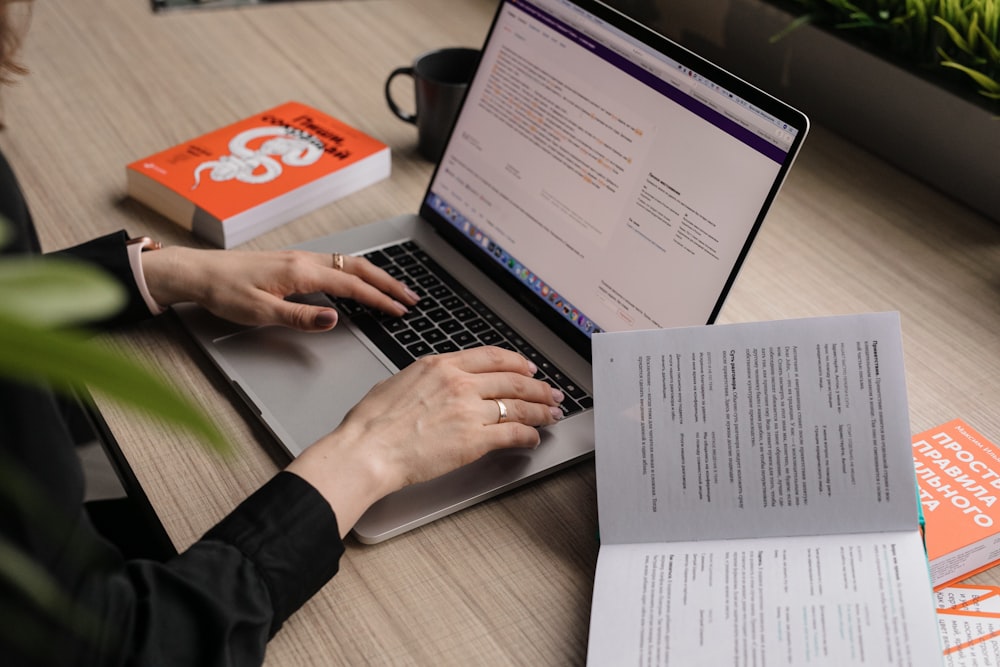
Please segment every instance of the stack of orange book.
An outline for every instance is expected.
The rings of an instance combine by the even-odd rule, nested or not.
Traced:
[[[127,165],[128,194],[171,220],[220,247],[229,248],[387,177],[391,170],[390,151],[385,144],[332,117],[299,102],[289,102]]]
[[[925,524],[924,534],[932,581],[935,588],[940,588],[973,575],[1000,562],[1000,464],[1000,449],[961,419],[956,419],[913,436],[913,455]]]

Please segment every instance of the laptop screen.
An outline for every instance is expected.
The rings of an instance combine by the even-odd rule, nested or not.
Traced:
[[[423,203],[422,212],[480,266],[494,274],[508,289],[558,329],[589,356],[589,338],[596,332],[706,324],[714,321],[751,241],[807,130],[805,116],[604,6],[589,0],[506,0],[501,3],[467,96]]]

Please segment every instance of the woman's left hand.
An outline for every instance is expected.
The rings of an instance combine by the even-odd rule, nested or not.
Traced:
[[[329,331],[337,322],[337,311],[332,308],[287,301],[286,296],[319,292],[349,298],[392,315],[402,315],[420,299],[413,291],[364,258],[344,255],[342,270],[334,267],[334,257],[329,254],[290,250],[264,252],[223,250],[207,250],[178,247],[170,247],[143,254],[143,272],[152,297],[163,307],[192,300],[218,316],[237,323],[251,325],[279,324],[303,331]]]

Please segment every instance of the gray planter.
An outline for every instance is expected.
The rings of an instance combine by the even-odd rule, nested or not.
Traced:
[[[788,25],[792,16],[760,0],[619,0],[618,4],[626,13],[641,5],[646,15],[639,17],[664,34],[806,112],[815,123],[827,127],[1000,223],[1000,122],[994,114],[822,30],[806,25],[772,45],[768,41]]]

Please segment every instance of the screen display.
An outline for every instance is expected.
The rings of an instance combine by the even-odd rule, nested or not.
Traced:
[[[739,96],[711,67],[696,72],[691,66],[649,46],[605,20],[566,0],[508,0],[501,5],[476,76],[423,203],[474,246],[483,259],[502,269],[545,308],[588,337],[596,332],[705,324],[712,319],[768,203],[774,195],[804,126],[797,129]]]

